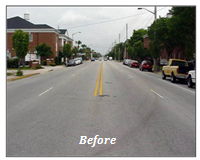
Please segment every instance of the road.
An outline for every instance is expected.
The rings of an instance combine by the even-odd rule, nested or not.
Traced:
[[[126,67],[120,63],[112,61],[97,61],[93,62],[86,62],[81,65],[74,67],[68,67],[56,71],[19,80],[7,83],[6,133],[6,155],[9,156],[138,156],[196,156],[196,117],[195,88],[189,89],[186,85],[180,84],[173,84],[168,80],[162,80],[160,75],[149,72],[143,72],[138,69]],[[116,138],[116,143],[112,144],[96,144],[93,148],[91,144],[80,144],[80,136],[86,136],[93,139],[95,135],[99,135],[98,138]]]

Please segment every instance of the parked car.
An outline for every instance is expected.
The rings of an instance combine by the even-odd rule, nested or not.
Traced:
[[[73,59],[75,60],[75,64],[77,65],[81,64],[81,60],[78,58]]]
[[[80,60],[80,64],[84,63],[83,62],[82,57],[80,57],[76,58]]]
[[[109,57],[109,61],[112,61],[114,59],[111,57]]]
[[[142,61],[142,62],[139,67],[139,68],[141,71],[145,70],[152,71],[152,63],[149,61],[146,60]]]
[[[162,72],[162,79],[166,79],[166,77],[171,77],[171,81],[173,84],[176,80],[177,79],[181,80],[185,80],[187,79],[188,71],[189,67],[188,69],[188,62],[186,60],[176,59],[169,59],[169,61],[168,65],[164,66],[163,65]]]
[[[68,60],[70,61],[66,63],[66,67],[69,66],[75,66],[76,64],[74,59],[70,59],[72,60]]]
[[[187,76],[187,83],[188,87],[192,88],[193,86],[196,82],[196,77],[195,70],[191,70],[191,72],[190,70]]]
[[[108,58],[104,57],[104,61],[107,61],[107,59]]]
[[[133,60],[130,65],[130,67],[134,67],[139,68],[139,64],[138,61],[134,60]]]
[[[95,58],[93,56],[91,59],[91,63],[93,60],[95,63]]]
[[[98,61],[101,61],[102,59],[103,58],[99,58]]]
[[[126,59],[123,60],[123,65],[125,65],[125,63]]]
[[[131,60],[129,59],[124,59],[123,65],[124,63],[124,65],[128,65],[129,64]]]

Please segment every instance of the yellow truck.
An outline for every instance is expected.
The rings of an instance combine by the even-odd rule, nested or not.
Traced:
[[[186,60],[174,59],[169,59],[168,65],[164,66],[163,65],[162,72],[162,79],[166,79],[166,77],[171,77],[171,81],[172,83],[176,82],[177,79],[181,80],[185,80],[187,79],[188,69],[189,69],[188,66],[188,62]]]

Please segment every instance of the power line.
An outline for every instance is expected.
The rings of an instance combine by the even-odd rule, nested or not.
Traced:
[[[88,24],[77,26],[67,27],[67,29],[70,29],[75,28],[88,26],[93,25],[104,23],[106,23],[119,20],[128,18],[136,16],[143,14],[147,14],[145,13],[142,13],[138,14],[129,16],[116,19],[114,19],[106,21],[99,22]]]

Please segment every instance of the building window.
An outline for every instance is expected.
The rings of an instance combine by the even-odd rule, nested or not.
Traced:
[[[33,42],[33,34],[29,34],[29,42]]]

